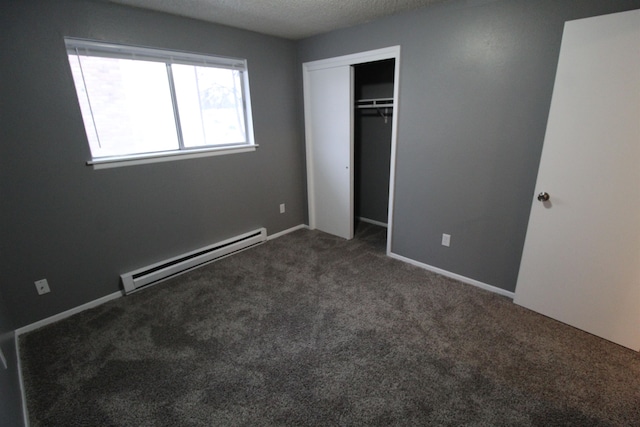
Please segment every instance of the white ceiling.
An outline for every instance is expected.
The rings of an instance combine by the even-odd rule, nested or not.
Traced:
[[[384,16],[441,2],[447,0],[109,0],[112,2],[189,17],[291,39],[298,39],[371,21]]]

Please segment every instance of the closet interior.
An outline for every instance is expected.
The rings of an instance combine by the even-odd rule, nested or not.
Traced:
[[[392,119],[394,112],[394,81],[395,59],[379,61],[354,65],[354,88],[355,92],[354,119],[354,213],[356,224],[360,221],[371,223],[387,227],[388,214],[392,127]]]

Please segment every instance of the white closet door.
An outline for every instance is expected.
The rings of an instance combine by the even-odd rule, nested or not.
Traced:
[[[549,192],[549,202],[533,202],[517,286],[515,302],[538,312],[634,350],[640,350],[640,10],[566,22],[564,30],[554,90],[535,193]]]
[[[353,70],[351,66],[338,66],[305,72],[305,119],[307,136],[307,166],[310,227],[347,239],[353,238],[353,137],[352,133],[353,113],[353,101],[352,88]]]

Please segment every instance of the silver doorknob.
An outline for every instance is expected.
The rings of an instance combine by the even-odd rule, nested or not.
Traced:
[[[544,192],[541,192],[537,197],[538,201],[544,202],[549,200],[550,197],[548,193]]]

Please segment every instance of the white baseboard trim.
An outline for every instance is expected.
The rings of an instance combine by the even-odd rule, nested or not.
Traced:
[[[0,348],[0,360],[1,364],[0,365],[0,369],[8,370],[8,367],[7,361],[4,355],[4,353],[1,347]]]
[[[468,284],[478,287],[485,290],[505,296],[511,299],[514,299],[516,293],[509,291],[463,276],[435,267],[422,263],[400,255],[390,252],[388,256],[430,271],[459,281]]]
[[[357,217],[356,219],[362,222],[370,223],[371,224],[381,226],[387,228],[388,226],[388,224],[383,222],[378,221],[367,218],[361,217]]]
[[[14,337],[16,357],[17,363],[18,377],[21,395],[22,402],[23,418],[23,422],[25,427],[29,427],[30,423],[29,422],[28,408],[27,405],[26,392],[23,379],[21,359],[20,355],[19,338],[19,334],[16,332],[14,332]]]
[[[118,291],[113,293],[89,302],[49,317],[25,326],[20,328],[16,329],[16,336],[38,329],[42,327],[56,322],[86,310],[96,307],[112,300],[123,296],[123,291]]]
[[[309,226],[308,226],[304,224],[299,224],[301,225],[296,226],[268,236],[266,240],[272,240],[283,236],[284,235],[291,233],[300,229],[309,229]]]

